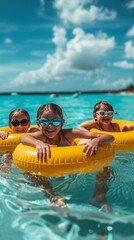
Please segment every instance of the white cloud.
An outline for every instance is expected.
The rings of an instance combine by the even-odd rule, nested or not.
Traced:
[[[0,32],[7,33],[13,32],[18,30],[18,26],[14,24],[0,23]]]
[[[39,15],[42,17],[45,9],[45,0],[40,0],[40,8],[38,10]]]
[[[103,56],[104,56],[107,51],[115,46],[115,42],[113,37],[109,38],[108,38],[106,34],[104,33],[99,32],[96,36],[90,33],[89,34],[85,34],[83,30],[80,28],[75,28],[73,32],[73,33],[75,36],[73,39],[68,42],[67,47],[66,57],[68,58],[71,63],[72,66],[77,69],[90,70],[98,68],[99,61],[98,60]]]
[[[98,7],[94,5],[90,5],[92,1],[87,0],[82,1],[82,0],[69,1],[65,0],[55,0],[54,7],[58,10],[59,16],[65,24],[71,23],[73,24],[80,25],[86,23],[88,24],[95,21],[101,21],[112,20],[116,18],[117,14],[114,10],[108,10],[107,8],[99,7]],[[87,6],[88,4],[88,8]]]
[[[126,3],[127,8],[131,9],[134,8],[134,0],[130,0],[132,1],[127,2],[127,5]]]
[[[0,55],[4,55],[2,56],[6,55],[8,55],[13,52],[11,50],[3,49],[1,50],[0,51]]]
[[[4,41],[5,44],[11,44],[12,43],[12,39],[10,38],[5,38]]]
[[[127,41],[125,44],[125,53],[127,58],[134,59],[134,42],[131,41]]]
[[[16,71],[13,64],[9,64],[3,65],[4,64],[0,65],[0,78],[2,76],[7,72],[11,73],[9,74],[14,73],[15,72],[16,74]],[[18,65],[17,66],[18,68]],[[11,76],[12,75],[10,75],[10,76]]]
[[[17,47],[16,49],[14,48],[8,48],[4,47],[6,48],[0,49],[0,55],[2,58],[6,58],[9,59],[9,56],[12,57],[13,60],[13,56],[17,53]],[[11,60],[7,61],[9,60],[6,61],[8,62]]]
[[[114,61],[113,66],[122,68],[127,69],[134,69],[134,64],[132,63],[130,63],[124,60],[125,61],[121,61],[115,62]]]
[[[31,51],[30,54],[32,57],[41,58],[43,58],[43,60],[46,53],[46,51],[40,50],[33,50],[35,51]]]
[[[109,83],[107,79],[106,78],[102,78],[97,80],[93,83],[93,85],[98,87],[99,85],[100,87],[100,89],[106,89],[104,88],[109,87]]]
[[[120,88],[118,89],[123,88],[124,88],[129,85],[132,84],[134,84],[133,80],[134,79],[130,78],[125,79],[127,78],[122,78],[120,79],[119,79],[115,81],[112,82],[111,85],[112,86],[116,88]]]
[[[31,67],[37,68],[38,65],[39,67],[39,63],[38,61],[34,62],[33,61],[31,65],[30,62],[26,61],[26,59],[23,61],[13,61],[13,59],[11,63],[11,61],[5,63],[1,63],[0,68],[0,78],[2,82],[4,78],[4,82],[7,86],[8,84],[8,82],[6,82],[6,78],[8,79],[7,81],[9,81],[9,85],[11,85],[11,79],[14,79],[15,75],[16,76],[25,69],[27,71],[28,71],[32,68]],[[8,55],[11,53],[7,53]],[[1,55],[1,50],[0,53]]]
[[[45,0],[40,0],[40,4],[42,8],[43,7],[44,9],[45,4]]]
[[[129,37],[134,37],[134,26],[133,24],[132,28],[130,28],[126,35]]]
[[[57,47],[57,49],[63,49],[64,48],[66,43],[67,43],[66,34],[66,30],[64,28],[60,28],[55,26],[54,28],[54,32],[56,33],[54,36],[53,40],[52,40],[55,44]]]
[[[94,35],[90,33],[86,33],[80,28],[75,28],[73,32],[74,36],[71,40],[67,41],[66,36],[66,32],[64,28],[54,27],[54,36],[53,41],[56,45],[56,50],[54,54],[47,56],[47,59],[43,66],[40,67],[40,69],[27,72],[22,72],[12,83],[16,85],[35,84],[38,82],[43,82],[43,83],[51,81],[62,81],[70,76],[83,74],[84,75],[89,75],[97,70],[101,66],[100,59],[111,49],[115,47],[115,41],[114,37],[108,37],[105,33],[99,32],[98,34]]]

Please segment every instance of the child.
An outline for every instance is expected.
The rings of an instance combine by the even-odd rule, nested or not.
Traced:
[[[90,141],[87,141],[86,145],[83,150],[87,156],[90,152],[90,156],[97,153],[96,152],[100,144],[106,144],[111,142],[115,139],[111,135],[94,133],[87,131],[83,128],[78,128],[62,129],[63,125],[64,125],[65,121],[63,118],[63,113],[61,108],[57,105],[53,103],[50,104],[45,104],[40,107],[39,108],[37,112],[37,124],[39,128],[39,131],[31,134],[30,135],[26,134],[20,137],[20,141],[25,144],[32,145],[30,146],[35,146],[37,150],[37,155],[38,159],[47,161],[47,157],[51,157],[51,151],[50,146],[60,146],[64,145],[71,146],[75,144],[74,140],[76,139],[74,138],[83,138],[90,139]]]
[[[30,135],[26,134],[20,137],[20,141],[25,144],[32,145],[30,146],[35,146],[37,150],[37,156],[39,160],[43,160],[47,161],[47,158],[51,157],[51,146],[68,146],[75,145],[74,141],[76,137],[77,138],[81,138],[84,137],[90,139],[90,141],[87,141],[86,145],[82,151],[86,153],[84,154],[89,154],[90,152],[90,155],[96,154],[99,144],[106,144],[111,142],[115,139],[111,136],[106,134],[102,134],[92,133],[82,128],[78,128],[62,129],[63,125],[64,125],[65,121],[63,118],[63,113],[61,108],[57,105],[53,103],[49,103],[51,104],[45,104],[40,107],[39,108],[37,112],[37,124],[39,128],[39,131],[31,134]],[[50,201],[55,203],[55,205],[62,207],[66,207],[65,200],[59,196],[56,196],[52,195],[48,190],[48,196],[49,194],[51,198]],[[40,182],[40,177],[36,176],[33,176],[31,177],[36,178],[36,183],[38,177]],[[42,186],[41,182],[38,183]]]
[[[19,133],[34,132],[38,131],[38,129],[33,127],[33,128],[30,129],[30,117],[27,111],[23,109],[16,109],[12,111],[9,116],[9,127],[11,128],[11,132],[1,131],[0,132],[0,136],[3,140],[7,139],[8,135],[11,133]],[[55,195],[54,191],[53,190],[52,185],[47,179],[43,177],[39,177],[33,176],[29,174],[26,174],[26,177],[31,181],[35,183],[35,186],[40,187],[43,192],[50,198],[50,201],[61,207],[65,207],[65,204],[62,197],[58,195]],[[7,173],[11,169],[12,159],[12,155],[9,151],[9,153],[4,153],[3,155],[3,159],[0,169],[1,170]]]
[[[112,121],[114,114],[117,114],[117,112],[114,112],[114,110],[111,104],[105,101],[101,101],[97,103],[96,103],[94,107],[93,114],[94,120],[89,122],[83,123],[80,126],[88,130],[94,128],[105,131],[114,132],[119,132],[121,131],[119,125],[117,123],[113,123]],[[129,125],[125,125],[122,130],[122,132],[127,131],[129,131],[134,130],[134,126]]]
[[[93,110],[93,114],[94,120],[90,122],[86,122],[81,124],[80,126],[84,127],[85,129],[89,130],[93,128],[95,128],[101,130],[113,132],[120,132],[120,129],[118,124],[117,123],[113,123],[111,122],[114,114],[114,110],[112,106],[112,105],[105,101],[101,101],[97,103],[96,103]]]
[[[11,130],[11,132],[4,131],[0,131],[0,136],[3,140],[7,139],[9,134],[12,133],[21,133],[32,132],[38,129],[34,128],[31,128],[30,130],[30,118],[29,114],[26,110],[22,109],[14,109],[9,115],[9,126]],[[4,171],[8,172],[10,170],[11,166],[12,154],[8,152],[3,154],[3,159],[2,163],[0,167],[1,170]]]
[[[107,131],[112,132],[120,132],[120,129],[118,124],[116,123],[112,123],[112,119],[114,114],[114,109],[113,109],[112,105],[105,101],[101,101],[97,103],[96,103],[94,107],[93,114],[94,120],[89,122],[82,123],[80,126],[88,130],[95,128],[99,130]],[[105,167],[102,171],[96,174],[96,179],[95,190],[93,195],[92,202],[93,204],[99,206],[104,211],[111,211],[110,207],[108,205],[106,197],[106,193],[108,190],[108,183],[110,180],[113,173],[113,171],[107,167]],[[81,142],[82,143],[86,142],[88,140],[82,139]],[[116,115],[117,113],[117,112],[115,113]]]
[[[33,132],[34,130],[34,128],[30,129],[29,130],[30,126],[30,118],[29,114],[26,110],[22,109],[16,109],[12,111],[9,115],[9,126],[11,130],[10,132],[6,131],[0,131],[0,136],[3,140],[7,139],[9,134],[12,133],[20,133]]]

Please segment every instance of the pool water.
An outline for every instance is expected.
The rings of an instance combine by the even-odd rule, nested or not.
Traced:
[[[58,178],[50,178],[49,180],[52,184],[54,191],[66,199],[67,207],[63,209],[52,205],[47,197],[43,192],[41,188],[38,187],[26,177],[24,173],[19,170],[12,164],[10,171],[0,171],[0,240],[12,240],[16,239],[23,240],[31,240],[35,239],[40,240],[76,240],[101,239],[116,240],[125,239],[130,240],[134,238],[134,151],[127,152],[116,152],[115,160],[111,163],[105,176],[109,176],[103,179],[101,173],[76,174]],[[59,105],[63,108],[66,123],[65,127],[75,127],[84,121],[92,118],[92,112],[94,104],[100,100],[104,100],[110,102],[114,106],[114,110],[120,113],[114,117],[120,119],[133,120],[133,109],[134,95],[128,95],[92,94],[80,94],[79,96],[68,94],[62,94],[57,97],[52,97],[48,94],[40,95],[6,95],[0,96],[0,117],[1,127],[9,124],[8,123],[9,112],[16,108],[24,108],[29,111],[32,124],[35,124],[36,116],[36,111],[41,104],[53,102]],[[102,199],[106,200],[108,209],[106,209],[103,204],[98,205],[93,202],[95,195],[98,200]],[[104,191],[106,193],[103,199]]]

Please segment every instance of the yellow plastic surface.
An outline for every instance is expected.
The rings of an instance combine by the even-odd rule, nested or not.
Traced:
[[[115,150],[118,151],[127,151],[134,150],[134,131],[120,132],[112,132],[102,131],[94,128],[89,131],[94,132],[101,133],[105,134],[103,133],[109,134],[113,136],[114,136],[115,140],[110,144],[113,145]],[[125,125],[130,125],[134,126],[134,122],[126,120],[113,120],[112,122],[119,124],[120,128],[121,131]],[[81,139],[77,139],[76,142],[77,142]],[[89,122],[94,120],[88,120],[90,121],[86,121]]]
[[[20,142],[19,141],[19,137],[23,134],[10,134],[7,139],[3,140],[0,138],[0,152],[13,152],[15,148]]]
[[[78,146],[56,147],[52,147],[51,150],[51,158],[46,161],[41,161],[37,159],[36,152],[36,148],[21,144],[19,144],[13,153],[13,160],[16,166],[21,170],[28,173],[41,176],[52,177],[57,177],[76,173],[83,174],[89,172],[94,172],[102,170],[104,166],[105,167],[108,166],[110,163],[114,158],[114,152],[113,147],[110,146],[112,145],[104,145],[100,146],[98,151],[96,155],[91,157],[87,157],[82,151],[82,150],[84,146]]]
[[[12,133],[12,131],[10,127],[6,126],[4,127],[2,127],[1,126],[0,131],[6,131],[10,132],[10,133],[7,139],[4,140],[0,138],[0,152],[13,152],[16,146],[20,143],[19,140],[20,136],[25,133]],[[31,126],[31,128],[33,127],[37,127],[35,126]]]

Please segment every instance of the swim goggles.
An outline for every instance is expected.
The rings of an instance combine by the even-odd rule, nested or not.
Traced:
[[[11,124],[15,127],[20,126],[18,125],[27,126],[29,122],[27,119],[22,119],[21,121],[15,120],[11,121]]]
[[[99,116],[104,117],[102,116],[107,116],[111,117],[115,114],[114,113],[113,111],[105,111],[101,110],[96,112]]]
[[[42,127],[46,127],[50,125],[51,123],[52,125],[58,127],[56,126],[60,126],[63,121],[63,119],[61,118],[54,118],[51,120],[50,120],[46,118],[42,118],[38,120],[38,122]]]

